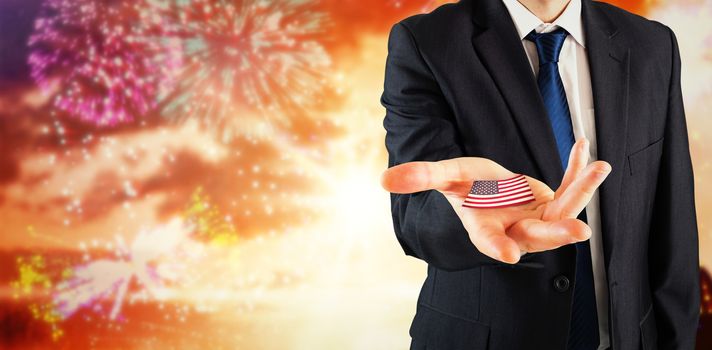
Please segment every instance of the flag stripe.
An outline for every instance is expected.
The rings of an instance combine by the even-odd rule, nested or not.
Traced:
[[[523,178],[522,179],[515,182],[510,183],[503,185],[500,184],[499,187],[500,190],[505,189],[516,186],[524,184],[528,184],[527,180]]]
[[[535,200],[534,196],[529,196],[524,198],[505,202],[501,203],[491,204],[478,204],[474,205],[472,204],[466,204],[468,203],[463,204],[464,207],[473,208],[499,208],[508,206],[516,204],[524,204]]]
[[[518,184],[515,186],[504,189],[504,191],[500,186],[499,193],[504,193],[509,192],[522,188],[528,187],[528,183],[524,182],[526,183]]]
[[[498,180],[498,183],[503,184],[505,184],[516,181],[525,177],[523,175],[519,175],[512,178],[503,180]]]
[[[511,191],[506,193],[495,194],[491,195],[480,195],[468,194],[467,198],[473,198],[477,199],[480,198],[484,199],[493,198],[497,198],[509,196],[516,194],[517,194],[530,191],[531,190],[527,187],[528,188],[521,188],[515,191]]]
[[[465,202],[471,204],[488,204],[499,203],[522,198],[529,196],[533,196],[532,195],[531,193],[527,193],[519,195],[508,197],[496,200],[476,200],[466,199]]]
[[[524,193],[531,193],[530,189],[526,188],[528,189],[523,189],[515,192],[500,196],[492,195],[488,196],[484,196],[468,195],[465,200],[477,201],[500,200],[512,197],[516,197]]]

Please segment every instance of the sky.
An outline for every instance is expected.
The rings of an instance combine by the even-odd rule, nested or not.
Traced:
[[[7,0],[0,2],[0,223],[0,322],[6,330],[0,341],[4,348],[172,348],[329,349],[407,349],[407,332],[426,264],[403,254],[393,235],[387,193],[379,188],[378,177],[387,164],[382,123],[384,111],[378,101],[382,90],[388,30],[394,22],[413,14],[429,11],[443,2],[425,0],[257,1],[158,0],[118,1]],[[712,266],[711,198],[710,105],[712,70],[712,1],[623,1],[615,4],[670,25],[677,34],[683,57],[683,87],[694,168],[702,266]]]

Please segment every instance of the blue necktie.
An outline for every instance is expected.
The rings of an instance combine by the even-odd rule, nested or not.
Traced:
[[[533,31],[527,35],[526,39],[536,44],[539,61],[539,71],[537,79],[538,86],[552,127],[563,168],[566,169],[571,148],[575,142],[571,121],[571,117],[566,95],[558,68],[559,53],[568,34],[562,27],[549,33],[537,33]],[[592,265],[589,240],[575,244],[576,248],[576,271],[571,318],[571,325],[568,337],[568,349],[582,350],[596,349],[599,342],[598,325]],[[585,210],[582,214],[582,220],[586,222]]]

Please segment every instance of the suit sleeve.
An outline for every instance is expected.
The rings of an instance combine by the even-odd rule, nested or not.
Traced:
[[[392,27],[388,41],[388,55],[386,64],[384,90],[381,97],[381,104],[387,109],[383,124],[386,132],[385,143],[389,156],[388,167],[411,161],[436,161],[464,156],[453,119],[453,114],[428,66],[420,54],[410,30],[401,22]],[[479,252],[470,240],[468,234],[451,205],[439,191],[430,190],[411,194],[391,194],[392,219],[396,236],[406,255],[417,257],[438,268],[446,270],[460,270],[477,267],[483,264],[504,264]]]
[[[678,44],[674,33],[668,27],[672,44],[672,70],[670,83],[667,120],[664,133],[661,167],[659,172],[649,250],[651,287],[653,294],[653,305],[658,333],[659,349],[694,349],[699,317],[700,294],[699,279],[698,234],[694,196],[694,184],[680,80],[681,63]]]

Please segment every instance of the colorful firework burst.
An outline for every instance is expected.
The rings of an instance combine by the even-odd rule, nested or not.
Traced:
[[[322,43],[329,22],[325,13],[318,12],[314,0],[153,0],[151,10],[145,13],[146,22],[151,20],[164,23],[163,29],[182,42],[185,57],[179,78],[179,86],[173,91],[160,97],[162,114],[167,118],[174,119],[196,117],[222,134],[223,140],[230,138],[232,133],[245,133],[275,122],[289,124],[290,116],[319,102],[319,93],[326,89],[326,76],[331,60]]]
[[[149,294],[158,301],[168,297],[170,292],[168,285],[178,280],[182,269],[190,262],[190,258],[199,255],[199,249],[189,243],[189,237],[193,229],[179,219],[173,219],[168,224],[140,232],[128,247],[121,238],[117,238],[116,258],[97,259],[90,262],[73,268],[70,277],[57,284],[53,292],[54,302],[58,313],[66,319],[82,308],[90,308],[97,312],[103,312],[102,301],[111,300],[111,307],[108,311],[108,318],[112,320],[117,318],[125,301],[136,296]],[[135,284],[134,290],[129,288]]]
[[[180,48],[168,39],[156,40],[160,27],[149,27],[139,19],[142,2],[103,0],[46,0],[36,21],[34,31],[29,40],[31,75],[44,91],[54,95],[54,107],[72,117],[101,126],[109,126],[132,121],[150,111],[156,104],[155,97],[171,89],[175,70],[180,66]]]
[[[209,196],[204,193],[202,187],[198,187],[191,196],[190,201],[183,214],[187,222],[195,226],[196,228],[194,236],[197,240],[219,245],[228,245],[236,243],[238,239],[238,235],[230,215],[224,215],[216,205],[212,204]]]
[[[57,309],[55,303],[50,299],[51,292],[55,286],[56,280],[70,274],[69,269],[63,268],[63,263],[50,263],[42,254],[33,254],[35,255],[25,257],[21,256],[16,258],[18,278],[10,283],[13,293],[14,299],[25,298],[30,300],[28,308],[33,318],[49,325],[52,339],[56,341],[64,335],[64,331],[60,325],[64,317]]]

